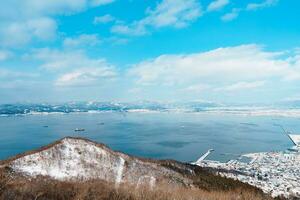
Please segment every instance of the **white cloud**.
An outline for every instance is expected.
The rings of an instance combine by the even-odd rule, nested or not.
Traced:
[[[196,93],[198,93],[211,88],[211,86],[204,84],[197,84],[195,85],[191,85],[183,89],[183,91],[191,92]]]
[[[114,17],[108,14],[101,16],[97,16],[95,17],[93,22],[95,25],[98,24],[104,24],[114,21],[115,19]]]
[[[295,71],[295,66],[285,59],[280,59],[281,52],[270,52],[264,51],[259,45],[241,45],[241,46],[221,48],[206,52],[186,55],[163,55],[151,60],[144,61],[134,66],[128,73],[137,79],[137,84],[145,85],[149,84],[156,85],[181,85],[185,86],[201,84],[205,84],[209,85],[219,83],[217,84],[222,86],[239,82],[251,82],[273,78],[284,79],[290,74],[297,74]],[[298,75],[300,71],[300,66],[299,68]]]
[[[291,55],[288,57],[287,57],[286,61],[289,62],[290,66],[290,68],[287,72],[287,73],[284,78],[284,80],[289,81],[293,81],[300,80],[300,55],[299,48],[298,50],[297,48],[290,52],[293,55]]]
[[[134,94],[138,94],[142,92],[142,89],[137,87],[136,88],[132,88],[128,90],[128,93]]]
[[[245,7],[247,8],[233,8],[231,12],[227,13],[221,17],[221,20],[226,22],[231,21],[235,19],[239,16],[240,12],[251,11],[261,9],[268,7],[275,6],[277,4],[278,0],[264,0],[263,2],[259,3],[250,3]]]
[[[14,79],[12,80],[1,82],[0,87],[2,89],[6,89],[12,90],[19,89],[26,90],[26,89],[35,87],[37,84],[41,84],[41,83],[37,81],[33,81],[32,79]]]
[[[261,87],[263,87],[265,85],[265,81],[256,81],[252,82],[240,82],[218,88],[213,89],[216,91],[229,91],[227,92],[241,91],[239,90],[245,91],[245,90],[249,92],[250,89],[255,89]]]
[[[111,28],[111,32],[126,35],[131,35],[136,36],[145,35],[147,32],[146,27],[142,24],[138,22],[135,22],[130,25],[130,26],[122,24],[119,24],[115,25]]]
[[[229,0],[217,0],[213,1],[208,5],[207,10],[208,11],[214,11],[222,9],[224,7],[229,4]]]
[[[113,45],[124,45],[128,43],[130,41],[126,38],[113,37],[115,36],[111,37],[110,37],[106,39],[106,42],[108,42]]]
[[[8,59],[12,56],[12,53],[9,51],[4,50],[0,50],[0,61],[4,61]]]
[[[264,0],[263,2],[259,3],[249,3],[246,8],[246,10],[255,10],[267,7],[270,7],[276,5],[278,2],[278,0]]]
[[[148,8],[146,12],[147,16],[141,20],[135,21],[128,25],[124,24],[117,24],[111,28],[111,32],[116,33],[130,35],[143,35],[147,33],[149,28],[173,27],[178,28],[182,28],[188,26],[192,22],[199,18],[202,14],[201,7],[199,2],[195,0],[162,0],[154,9]]]
[[[255,101],[258,99],[275,99],[284,94],[290,96],[297,91],[300,78],[300,54],[296,50],[279,52],[277,51],[268,51],[264,47],[253,44],[220,48],[204,52],[189,54],[161,55],[152,59],[142,61],[134,65],[128,70],[127,75],[132,84],[131,88],[141,88],[140,95],[151,98],[152,95],[157,98],[166,99],[174,98],[183,100],[197,98],[203,98],[212,100],[229,101]]]
[[[112,0],[45,0],[41,1],[37,0],[26,0],[22,1],[18,0],[12,0],[10,1],[1,1],[0,6],[0,46],[12,47],[25,45],[34,40],[50,40],[54,38],[56,34],[57,24],[53,17],[56,15],[62,15],[71,14],[82,11],[91,7],[99,6],[105,4],[113,2]]]
[[[154,10],[148,9],[147,12],[149,15],[148,17],[144,19],[144,23],[152,25],[155,27],[173,26],[178,28],[186,26],[189,23],[194,20],[201,16],[201,9],[200,5],[197,1],[193,0],[163,0]]]
[[[238,9],[232,9],[232,11],[228,13],[227,13],[221,17],[221,20],[224,21],[231,21],[238,17],[240,10]]]
[[[76,66],[80,64],[82,64],[83,61],[88,60],[83,52],[78,50],[79,51],[71,51],[73,50],[67,51],[53,50],[51,49],[46,48],[42,49],[38,49],[34,51],[32,55],[26,56],[36,60],[42,62],[41,68],[44,69],[52,71],[57,71],[62,70],[67,68],[71,68],[75,65]],[[78,61],[81,63],[76,63],[76,61]]]
[[[109,4],[115,1],[116,0],[92,0],[88,3],[92,6],[97,6]]]
[[[3,89],[15,89],[19,88],[26,89],[34,87],[34,85],[33,83],[37,84],[37,80],[40,78],[40,74],[35,72],[24,71],[18,70],[12,70],[5,68],[1,68],[0,66],[0,88]]]
[[[284,78],[285,81],[291,81],[300,80],[300,66],[299,64],[297,65],[293,68],[288,71],[286,76]]]
[[[43,40],[47,40],[52,39],[55,37],[55,33],[57,28],[56,23],[53,19],[49,18],[40,18],[36,19],[29,20],[27,26],[29,32],[37,38]]]
[[[10,70],[6,69],[1,69],[0,67],[0,77],[3,79],[7,79],[24,78],[32,78],[37,77],[40,75],[36,73],[31,73],[19,71]]]
[[[37,18],[28,20],[24,22],[13,22],[6,25],[8,26],[1,26],[0,24],[0,45],[3,46],[21,46],[29,42],[33,39],[46,40],[50,40],[55,38],[57,26],[55,21],[50,18],[44,17],[40,17],[42,18]]]
[[[39,49],[34,51],[31,56],[30,54],[24,58],[30,59],[41,62],[40,67],[42,70],[46,70],[54,75],[59,77],[55,81],[55,86],[87,86],[97,84],[101,84],[101,81],[115,79],[118,73],[115,67],[107,62],[105,59],[99,58],[91,58],[86,55],[84,51],[78,50],[73,50],[67,49],[63,50],[47,49]]]
[[[0,18],[5,19],[13,19],[15,20],[21,17],[28,19],[35,18],[35,17],[66,14],[70,14],[82,11],[91,7],[95,7],[114,2],[111,0],[42,0],[44,1],[36,0],[12,0],[10,1],[2,1],[0,5],[1,5],[0,12]]]
[[[105,59],[99,58],[91,58],[86,55],[84,51],[78,50],[73,50],[69,49],[63,50],[58,50],[45,48],[43,49],[38,49],[34,51],[32,55],[28,55],[27,58],[33,59],[41,62],[41,69],[43,69],[55,72],[56,71],[61,71],[69,69],[86,68],[91,68],[89,67],[95,68],[103,66],[108,66],[108,65]]]
[[[286,102],[300,101],[300,95],[298,94],[294,94],[294,95],[287,97],[282,98],[281,101]]]
[[[62,75],[56,80],[55,85],[60,86],[89,86],[97,84],[99,84],[99,81],[102,81],[108,79],[114,78],[117,74],[110,66],[101,65],[103,66],[80,68],[75,70],[71,72],[66,73]]]
[[[90,46],[94,46],[100,44],[101,42],[98,36],[99,35],[93,34],[83,34],[76,37],[68,38],[64,39],[63,44],[66,47],[75,47]]]

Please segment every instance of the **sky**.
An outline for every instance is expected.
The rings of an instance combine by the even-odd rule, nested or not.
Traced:
[[[186,101],[195,101],[229,103],[272,103],[300,99],[300,1],[274,0],[156,0],[149,1],[135,0],[14,0],[8,1],[0,0],[0,103],[92,101],[120,101],[125,102],[146,100],[167,102]]]

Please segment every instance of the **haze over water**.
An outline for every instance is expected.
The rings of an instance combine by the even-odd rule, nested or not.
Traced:
[[[208,158],[225,161],[244,153],[279,150],[284,150],[293,145],[276,124],[282,124],[291,131],[300,132],[300,124],[299,118],[293,117],[252,116],[248,115],[209,113],[202,112],[198,113],[164,113],[160,112],[154,113],[123,113],[107,112],[105,113],[77,113],[61,114],[39,115],[32,115],[0,117],[0,159],[5,159],[11,156],[46,145],[65,136],[74,136],[85,137],[98,142],[104,143],[113,149],[132,155],[161,159],[174,159],[182,161],[193,161],[212,147],[215,151]],[[75,132],[75,128],[84,128],[85,132]]]

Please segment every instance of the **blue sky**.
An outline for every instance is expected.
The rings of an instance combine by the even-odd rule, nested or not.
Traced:
[[[151,1],[131,0],[13,0],[0,2],[0,103],[25,102],[104,101],[135,101],[140,100],[163,101],[208,101],[234,103],[270,103],[300,99],[300,1],[272,0],[155,0]]]

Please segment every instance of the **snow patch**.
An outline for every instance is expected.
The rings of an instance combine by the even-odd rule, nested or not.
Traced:
[[[118,166],[116,180],[116,184],[119,184],[121,182],[124,168],[125,160],[121,157],[120,156],[119,168]]]
[[[157,181],[163,182],[176,185],[185,183],[188,185],[192,184],[191,180],[184,177],[179,173],[164,167],[157,163],[145,161],[127,155],[119,152],[115,152],[104,146],[83,139],[73,138],[65,138],[54,145],[42,151],[24,156],[10,162],[10,166],[13,170],[27,175],[31,177],[35,177],[40,175],[50,177],[59,180],[69,180],[73,181],[84,180],[99,179],[114,183],[118,186],[121,182],[128,182],[135,185],[144,184],[154,187]]]

